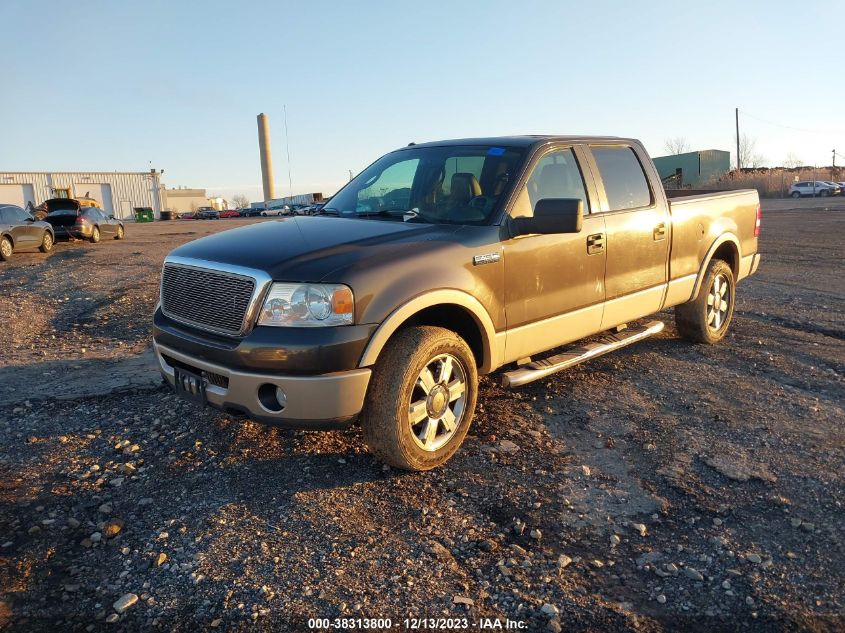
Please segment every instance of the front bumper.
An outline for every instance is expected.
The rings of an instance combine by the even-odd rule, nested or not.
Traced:
[[[371,374],[371,369],[357,369],[327,374],[306,376],[259,373],[234,369],[196,358],[160,344],[154,341],[154,348],[162,375],[171,386],[175,386],[175,365],[201,375],[207,380],[206,393],[209,405],[233,414],[244,414],[255,420],[283,427],[320,430],[345,427],[355,420],[362,409]],[[287,397],[283,410],[274,411],[267,408],[259,396],[259,389],[267,390],[268,386],[281,388]]]

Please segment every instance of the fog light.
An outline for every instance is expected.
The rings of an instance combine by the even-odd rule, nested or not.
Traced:
[[[279,413],[285,408],[287,399],[283,390],[275,385],[269,383],[265,383],[260,386],[257,393],[258,399],[264,409],[272,413]]]
[[[276,387],[276,398],[279,404],[281,409],[284,409],[286,405],[286,400],[287,400],[285,392],[279,387]]]

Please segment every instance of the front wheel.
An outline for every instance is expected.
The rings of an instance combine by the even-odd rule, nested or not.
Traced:
[[[422,326],[407,328],[397,333],[382,353],[374,369],[361,423],[365,440],[372,453],[382,461],[397,468],[414,471],[429,470],[445,463],[458,450],[471,424],[477,398],[478,378],[474,356],[465,341],[452,331],[440,327]]]
[[[676,327],[682,337],[693,342],[713,344],[723,339],[726,334],[731,321],[735,302],[735,281],[732,269],[724,260],[713,259],[709,264],[697,297],[691,302],[677,306],[675,310]]]
[[[820,197],[828,197],[830,194],[829,190],[823,190],[819,192]]]
[[[8,261],[11,257],[13,253],[13,246],[11,240],[7,237],[2,237],[0,240],[0,260],[4,261]]]
[[[118,225],[115,237],[116,240],[120,240],[124,238],[125,232],[124,233],[124,228],[122,225]]]
[[[39,248],[40,252],[46,253],[52,250],[53,244],[54,243],[52,234],[48,231],[45,231],[42,238],[42,242]]]
[[[99,228],[95,226],[92,231],[91,242],[94,243],[98,243],[100,240],[100,232]]]

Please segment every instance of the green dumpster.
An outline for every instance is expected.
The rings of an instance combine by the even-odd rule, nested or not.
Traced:
[[[145,207],[143,208],[134,208],[135,218],[135,222],[153,222],[155,218],[152,208]]]

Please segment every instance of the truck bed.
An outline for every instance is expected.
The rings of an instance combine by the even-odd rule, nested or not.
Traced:
[[[698,273],[702,262],[707,260],[707,252],[718,237],[727,234],[735,236],[739,243],[738,261],[734,262],[735,275],[742,277],[752,256],[757,252],[757,240],[755,230],[759,200],[757,191],[752,189],[727,191],[682,189],[665,191],[672,219],[673,231],[672,253],[670,257],[670,280],[675,280]]]

